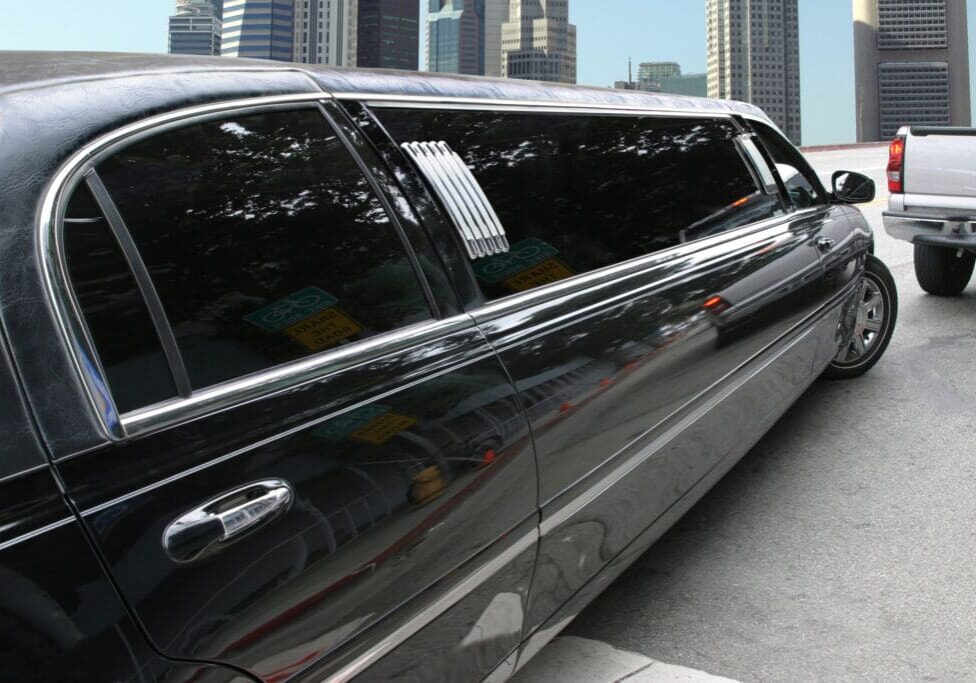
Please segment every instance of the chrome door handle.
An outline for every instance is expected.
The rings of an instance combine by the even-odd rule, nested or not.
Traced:
[[[179,563],[190,563],[212,555],[286,511],[290,506],[294,495],[290,483],[280,479],[269,479],[252,483],[225,493],[182,515],[168,525],[164,531],[162,540],[164,548],[171,559]]]
[[[831,238],[821,237],[816,240],[816,245],[818,249],[821,253],[828,253],[833,249],[835,245],[835,241]]]

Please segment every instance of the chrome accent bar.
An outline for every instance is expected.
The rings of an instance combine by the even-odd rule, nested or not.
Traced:
[[[446,319],[421,323],[368,339],[356,344],[324,352],[196,391],[189,397],[177,398],[123,414],[121,421],[127,435],[138,434],[224,410],[231,406],[269,396],[350,368],[376,358],[405,349],[412,345],[434,340],[468,329],[472,323],[468,316],[461,315]]]
[[[721,101],[693,99],[706,105],[701,107],[669,106],[664,102],[643,105],[636,103],[609,103],[568,101],[556,99],[528,99],[446,95],[414,95],[365,91],[361,92],[332,92],[333,99],[340,101],[358,101],[375,108],[404,108],[473,109],[491,111],[539,111],[552,112],[666,116],[700,118],[729,118],[737,116],[770,124],[771,120],[765,116],[754,112],[736,111],[723,105]],[[691,102],[693,98],[683,98],[682,103]]]
[[[499,253],[506,252],[510,249],[504,228],[501,222],[480,185],[462,159],[444,142],[437,143],[445,155],[445,162],[458,174],[456,178],[470,178],[470,182],[463,187],[467,192],[475,210],[479,215],[483,231]]]
[[[469,257],[474,259],[504,253],[509,250],[509,244],[502,225],[479,184],[461,158],[444,142],[405,142],[400,146],[428,181],[446,208],[460,233]]]
[[[537,526],[499,554],[478,568],[448,590],[445,594],[416,613],[401,626],[388,635],[367,651],[322,680],[331,683],[344,683],[361,674],[384,656],[407,640],[494,576],[539,540],[539,532]]]

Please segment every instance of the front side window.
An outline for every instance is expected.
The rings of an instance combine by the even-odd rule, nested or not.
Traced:
[[[772,159],[794,207],[798,209],[803,209],[827,203],[826,193],[815,174],[799,152],[778,133],[768,126],[758,122],[752,122],[752,126]]]
[[[114,202],[156,290],[194,390],[431,318],[430,310],[404,245],[365,177],[318,109],[230,116],[166,132],[134,144],[97,165],[97,171]]]
[[[475,260],[471,265],[487,298],[496,299],[711,235],[773,215],[779,208],[777,198],[760,192],[734,142],[740,131],[726,119],[602,116],[565,114],[381,109],[376,113],[398,143],[443,140],[465,161],[493,206],[508,236],[511,252]]]

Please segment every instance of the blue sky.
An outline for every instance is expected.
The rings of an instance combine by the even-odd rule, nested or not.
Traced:
[[[578,27],[579,83],[605,86],[626,78],[627,58],[632,57],[636,66],[640,61],[671,60],[678,61],[686,72],[705,71],[704,0],[570,0],[571,19]],[[0,0],[0,49],[108,50],[115,51],[161,52],[166,51],[166,19],[175,6],[175,0],[44,0],[42,13],[34,3],[17,0]],[[801,98],[804,144],[849,143],[855,138],[851,0],[799,0],[801,41]],[[968,0],[971,41],[976,34],[976,0]],[[971,62],[976,55],[971,46]]]

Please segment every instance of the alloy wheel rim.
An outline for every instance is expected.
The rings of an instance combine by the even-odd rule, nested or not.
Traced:
[[[870,277],[866,277],[863,282],[857,309],[854,333],[850,342],[838,355],[834,362],[852,365],[860,362],[866,359],[879,342],[884,328],[886,307],[881,287],[877,281]]]

